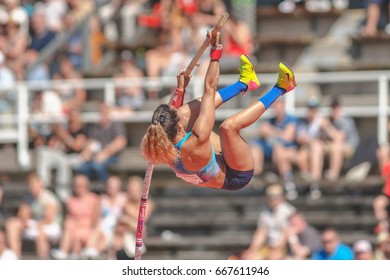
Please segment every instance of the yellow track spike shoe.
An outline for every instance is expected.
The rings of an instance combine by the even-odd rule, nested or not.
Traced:
[[[241,65],[240,68],[240,74],[239,81],[247,85],[247,91],[255,90],[256,89],[260,86],[260,82],[255,72],[254,67],[252,63],[246,55],[241,55],[240,58]]]
[[[286,90],[285,94],[286,93],[294,89],[297,85],[295,80],[295,76],[293,72],[286,64],[282,63],[280,63],[279,66],[279,72],[278,79],[276,84],[277,86]]]

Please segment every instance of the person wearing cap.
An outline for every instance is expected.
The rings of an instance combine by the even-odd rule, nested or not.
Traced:
[[[373,260],[374,258],[373,253],[373,249],[371,243],[367,240],[357,240],[353,245],[353,249],[355,256],[355,260]]]
[[[305,119],[301,121],[298,126],[297,141],[299,145],[298,164],[303,178],[311,183],[309,197],[313,199],[318,199],[321,195],[319,182],[322,178],[323,161],[321,160],[323,156],[323,143],[321,140],[322,133],[321,129],[321,125],[324,119],[318,109],[320,105],[320,100],[316,97],[310,97],[307,101],[306,105],[307,109],[307,113]]]
[[[287,252],[287,242],[285,232],[289,225],[289,218],[296,212],[296,208],[284,200],[284,191],[282,186],[278,184],[274,184],[267,187],[266,192],[267,203],[260,211],[257,228],[252,238],[249,248],[243,252],[242,257],[244,259],[284,259]]]
[[[144,77],[142,70],[138,68],[135,62],[132,52],[128,50],[125,50],[120,53],[120,68],[118,72],[114,76],[115,80],[120,81],[126,79],[134,79],[134,83],[130,86],[116,88],[116,95],[117,95],[115,107],[112,108],[112,112],[117,113],[127,113],[139,109],[143,106],[145,99],[144,91],[143,91],[141,79]]]
[[[322,241],[322,248],[314,253],[312,256],[312,260],[354,260],[354,251],[347,245],[342,243],[339,235],[336,230],[332,228],[329,228],[324,230],[321,237]]]
[[[4,54],[8,65],[15,75],[17,80],[24,80],[24,68],[23,70],[24,62],[24,53],[27,47],[28,43],[28,38],[27,33],[22,31],[21,27],[21,23],[18,17],[10,15],[7,22],[5,30],[6,33],[4,42],[0,45],[0,49]]]

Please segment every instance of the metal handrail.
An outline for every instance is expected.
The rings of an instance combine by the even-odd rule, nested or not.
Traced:
[[[56,118],[52,116],[42,116],[35,114],[29,114],[28,96],[31,92],[43,90],[52,89],[59,85],[67,84],[70,88],[75,88],[82,87],[88,90],[101,90],[104,97],[104,101],[110,104],[115,103],[115,87],[128,87],[136,84],[140,84],[146,89],[157,86],[174,88],[176,85],[176,77],[164,77],[159,79],[141,78],[143,79],[115,79],[111,78],[101,79],[63,80],[28,82],[24,81],[15,83],[12,87],[5,87],[0,84],[0,90],[12,90],[16,92],[17,96],[17,113],[4,121],[0,117],[0,124],[5,122],[16,124],[17,130],[16,139],[12,142],[17,143],[18,151],[18,161],[21,166],[28,168],[30,164],[28,149],[28,135],[27,131],[29,122],[47,123],[65,121],[63,118]],[[390,71],[353,71],[349,72],[302,73],[296,73],[296,79],[298,84],[321,84],[354,82],[358,83],[367,82],[378,82],[378,104],[373,106],[349,106],[344,108],[345,114],[354,117],[378,117],[378,123],[377,135],[379,143],[387,143],[388,139],[387,126],[388,118],[390,114],[389,97],[389,91]],[[152,115],[152,111],[137,111],[130,114],[116,116],[115,119],[125,122],[135,122],[140,123],[149,121]],[[203,77],[198,77],[193,77],[188,89],[188,94],[192,94],[192,97],[202,96],[203,87]],[[286,94],[286,107],[299,117],[304,116],[306,109],[297,107],[295,94]],[[275,83],[277,74],[271,74],[267,73],[260,76],[262,85],[271,86]],[[237,112],[240,109],[219,109],[216,114],[217,121],[223,119]],[[237,80],[237,75],[221,75],[219,85],[224,86],[233,83]],[[83,113],[84,122],[97,122],[100,115],[96,112]],[[7,133],[6,138],[2,139],[0,133],[0,141],[7,141],[12,140],[12,134]],[[323,106],[321,109],[325,114],[329,114],[329,108]],[[265,117],[270,116],[267,113]]]

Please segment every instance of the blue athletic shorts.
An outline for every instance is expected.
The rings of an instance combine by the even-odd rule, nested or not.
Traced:
[[[226,169],[225,180],[223,185],[221,189],[225,190],[234,191],[241,189],[247,185],[251,180],[253,176],[254,172],[254,170],[245,171],[241,171],[235,170],[226,165]]]

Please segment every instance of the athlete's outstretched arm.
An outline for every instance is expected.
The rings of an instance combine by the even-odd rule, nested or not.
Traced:
[[[219,43],[220,32],[209,32],[208,36],[210,39],[212,48],[210,52],[210,61],[208,69],[205,77],[204,84],[204,93],[202,97],[200,108],[200,112],[198,117],[193,126],[192,131],[194,136],[197,137],[199,144],[206,143],[209,139],[214,125],[215,119],[215,97],[217,89],[219,78],[219,59],[221,55],[222,51],[222,47]]]

